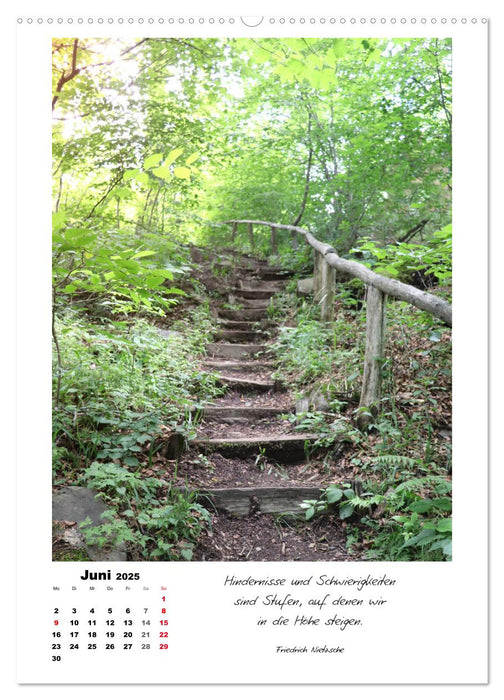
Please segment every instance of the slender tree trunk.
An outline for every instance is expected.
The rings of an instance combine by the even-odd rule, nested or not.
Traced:
[[[148,207],[150,199],[152,192],[152,188],[150,188],[147,193],[144,205],[141,216],[140,217],[137,222],[136,231],[139,234],[140,230],[144,225],[144,220]]]
[[[294,226],[298,226],[304,214],[309,191],[311,170],[313,155],[313,149],[311,139],[311,130],[312,116],[310,111],[308,111],[308,158],[305,177],[305,185],[301,205],[300,210],[292,225]]]
[[[62,193],[63,173],[61,173],[59,179],[58,193],[56,202],[55,207],[56,214],[59,210],[60,202]]]
[[[160,192],[160,188],[158,188],[155,195],[151,205],[151,209],[149,218],[148,227],[150,230],[151,228],[153,219],[159,196]]]
[[[58,408],[60,399],[61,387],[62,358],[59,342],[56,330],[56,289],[53,285],[52,294],[52,315],[51,328],[53,341],[56,349],[57,359],[57,382],[55,398],[55,407]]]
[[[161,233],[164,233],[165,221],[165,205],[166,193],[166,189],[164,189],[161,201]]]

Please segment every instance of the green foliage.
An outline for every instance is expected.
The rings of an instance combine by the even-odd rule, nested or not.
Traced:
[[[369,559],[396,561],[413,559],[426,561],[443,559],[450,562],[452,553],[452,522],[449,516],[452,507],[451,484],[442,477],[428,476],[410,479],[390,488],[391,481],[387,480],[378,484],[367,483],[367,490],[357,492],[350,484],[332,485],[326,488],[319,499],[303,501],[300,505],[305,511],[305,519],[310,521],[313,517],[336,513],[342,521],[360,516],[359,525],[352,528],[351,545],[355,546],[363,532],[372,545],[366,552]],[[380,521],[373,517],[373,508],[381,509]],[[426,489],[433,493],[433,498],[421,495]],[[405,458],[397,454],[394,460],[405,463]]]
[[[452,271],[452,228],[451,223],[430,236],[428,242],[424,244],[412,243],[402,243],[392,244],[382,247],[369,238],[361,241],[350,252],[359,255],[362,262],[379,274],[406,282],[413,283],[421,287],[450,284]]]
[[[363,507],[367,508],[372,504],[378,502],[374,499],[367,498],[374,495],[367,492],[358,496],[350,484],[345,484],[340,487],[335,485],[328,486],[323,492],[320,499],[303,501],[300,505],[305,511],[305,519],[310,520],[316,515],[320,515],[329,512],[334,512],[336,505],[338,505],[338,514],[340,519],[344,520],[349,518],[353,515],[356,508]]]
[[[126,545],[138,558],[156,560],[190,560],[202,529],[210,524],[210,516],[207,510],[194,501],[194,494],[184,494],[169,487],[160,479],[142,477],[117,464],[95,462],[82,475],[81,482],[101,492],[109,500],[110,508],[103,516],[108,522],[98,526],[91,526],[89,521],[82,523],[87,544],[102,547],[119,547]]]
[[[356,331],[356,317],[340,314],[330,326],[324,326],[318,321],[319,310],[317,306],[304,304],[297,309],[296,318],[291,322],[297,325],[279,326],[278,335],[271,346],[277,358],[278,368],[275,376],[298,388],[320,379],[325,386],[329,395],[354,395],[360,376],[359,368],[363,355],[365,337],[361,329],[362,321],[358,321],[359,327]]]
[[[146,322],[94,324],[73,313],[66,314],[58,323],[61,354],[65,361],[60,376],[60,402],[53,418],[53,434],[56,445],[65,443],[87,459],[119,459],[129,466],[136,466],[140,455],[159,433],[162,424],[174,427],[184,421],[185,407],[198,402],[199,398],[217,395],[221,390],[217,387],[214,375],[201,372],[197,363],[209,331],[210,322],[208,309],[201,307],[193,312],[190,318],[178,324],[179,331],[166,338],[160,336],[156,328]],[[54,381],[56,387],[59,369],[55,358]]]
[[[130,248],[127,235],[115,236],[112,232],[100,233],[93,229],[68,227],[64,213],[60,212],[54,216],[53,249],[53,264],[52,268],[55,312],[69,299],[76,299],[85,303],[96,297],[100,297],[100,307],[104,313],[108,310],[115,313],[146,312],[150,314],[163,315],[166,309],[176,303],[174,295],[185,295],[178,287],[167,287],[164,282],[174,279],[174,273],[182,271],[174,266],[157,267],[151,261],[157,251],[145,249],[142,245]]]

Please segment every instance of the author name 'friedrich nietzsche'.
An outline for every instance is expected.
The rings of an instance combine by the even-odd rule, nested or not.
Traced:
[[[297,654],[317,653],[330,654],[343,653],[345,649],[339,646],[335,647],[327,647],[327,645],[320,646],[314,645],[310,649],[306,646],[293,646],[295,647],[277,646],[276,649],[276,653]]]

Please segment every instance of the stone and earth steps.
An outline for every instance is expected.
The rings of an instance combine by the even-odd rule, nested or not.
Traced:
[[[215,531],[222,518],[234,520],[236,533],[243,531],[243,554],[235,559],[261,559],[260,554],[253,555],[263,547],[249,547],[248,537],[257,531],[260,517],[263,531],[258,540],[270,537],[274,543],[279,537],[274,517],[303,513],[300,502],[318,498],[328,483],[313,483],[313,475],[303,483],[302,475],[308,449],[313,451],[319,435],[294,431],[289,422],[281,419],[281,415],[295,412],[293,400],[286,406],[288,394],[280,384],[271,377],[275,364],[268,351],[267,332],[273,330],[268,312],[273,296],[284,287],[288,275],[249,257],[247,266],[238,266],[241,277],[239,284],[226,292],[228,301],[217,308],[218,329],[213,342],[207,348],[208,355],[203,367],[218,374],[220,383],[228,388],[228,392],[214,404],[202,409],[202,420],[195,440],[190,442],[190,453],[217,463],[225,462],[227,469],[223,484],[220,480],[219,467],[212,473],[212,486],[189,482],[189,487],[198,490],[200,501],[214,513],[213,533],[209,536],[215,541],[220,536]],[[321,555],[320,559],[344,559],[344,546],[335,539],[331,557]],[[295,558],[283,542],[275,557],[262,560],[286,560]],[[195,560],[208,558],[204,552],[199,556],[196,548]],[[316,548],[316,543],[312,538],[308,547]],[[183,477],[183,459],[179,476]],[[268,517],[266,531],[264,517]]]

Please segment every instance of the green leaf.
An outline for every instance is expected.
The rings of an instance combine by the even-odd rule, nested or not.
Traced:
[[[306,511],[305,514],[305,518],[306,520],[310,520],[313,516],[315,514],[315,510],[314,506],[310,506]]]
[[[182,154],[184,149],[181,147],[179,147],[170,152],[163,164],[163,165],[167,167],[170,165]]]
[[[343,495],[343,491],[336,487],[328,487],[326,491],[327,498],[327,502],[330,504],[337,502],[341,499]]]
[[[193,550],[191,549],[181,549],[180,552],[181,556],[186,560],[188,561],[192,559],[193,554]]]
[[[165,289],[166,293],[181,295],[186,296],[186,292],[178,288],[170,287],[172,288]]]
[[[199,153],[195,152],[185,160],[186,165],[190,165],[194,162],[199,158]]]
[[[81,253],[94,242],[95,238],[95,234],[89,234],[79,237],[75,237],[68,241],[64,240],[59,244],[56,247],[59,252],[67,252],[72,251]]]
[[[137,466],[139,465],[139,461],[135,457],[127,456],[123,460],[125,464],[129,466]]]
[[[157,153],[145,158],[143,166],[145,170],[146,170],[156,166],[160,163],[163,157],[163,153]]]
[[[401,549],[415,545],[418,545],[422,546],[430,543],[436,540],[439,536],[437,535],[435,530],[428,528],[424,529],[418,534],[410,539],[402,545]]]
[[[441,498],[437,498],[432,500],[433,506],[438,509],[450,512],[452,509],[452,499],[445,497]]]
[[[64,210],[60,210],[59,212],[55,213],[52,214],[52,225],[54,230],[57,231],[64,225],[66,218],[66,214]]]
[[[143,172],[139,172],[135,177],[135,178],[139,183],[144,184],[148,184],[149,180],[149,177],[147,173]]]
[[[164,278],[153,274],[154,275],[149,275],[145,278],[145,282],[148,287],[151,288],[156,288],[162,285],[164,281]]]
[[[182,166],[174,168],[174,174],[176,178],[183,179],[190,179],[191,175],[191,171],[189,168]]]
[[[347,54],[347,47],[344,39],[334,39],[332,48],[335,58],[340,58]]]
[[[451,532],[452,530],[452,520],[451,518],[447,518],[439,521],[436,526],[436,530],[439,532]]]
[[[433,509],[433,502],[429,499],[423,499],[413,503],[409,506],[409,510],[418,513],[426,513]]]
[[[151,256],[156,254],[155,251],[140,251],[131,256],[131,259],[143,258],[144,257]]]
[[[353,506],[349,503],[346,503],[341,506],[339,510],[339,515],[341,519],[345,519],[350,517],[353,514],[354,510]]]
[[[158,177],[164,180],[169,180],[172,176],[171,170],[166,166],[164,165],[153,169],[151,172]]]

